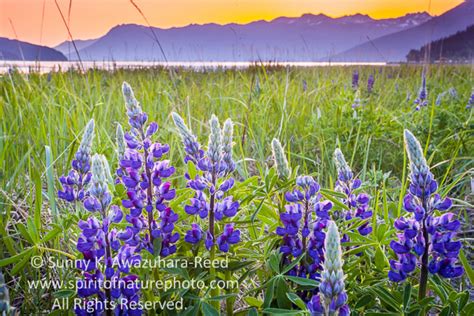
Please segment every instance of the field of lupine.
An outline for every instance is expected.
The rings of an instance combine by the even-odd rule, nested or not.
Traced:
[[[474,70],[466,66],[400,67],[326,67],[306,69],[255,66],[246,70],[193,71],[182,69],[115,70],[24,75],[14,71],[0,76],[0,239],[0,311],[5,314],[160,315],[474,315],[472,250],[473,230],[472,220]]]

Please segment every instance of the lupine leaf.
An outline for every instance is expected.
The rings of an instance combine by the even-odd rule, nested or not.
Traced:
[[[292,302],[302,310],[306,310],[307,309],[306,305],[302,299],[297,295],[294,293],[287,293],[287,295],[288,299]]]
[[[205,302],[202,302],[201,309],[203,313],[203,315],[218,316],[219,316],[219,312],[211,305]]]
[[[467,258],[462,248],[459,255],[459,257],[461,262],[464,268],[465,272],[468,277],[471,284],[474,284],[474,271]]]

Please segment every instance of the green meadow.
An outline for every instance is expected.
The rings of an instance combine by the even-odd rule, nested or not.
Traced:
[[[95,135],[92,152],[106,155],[113,174],[118,165],[115,134],[117,122],[127,129],[128,125],[121,87],[124,81],[129,83],[149,120],[158,122],[157,141],[171,146],[167,157],[177,170],[170,180],[177,189],[177,196],[170,205],[180,217],[175,228],[183,238],[192,221],[183,209],[192,194],[186,186],[185,172],[191,167],[182,161],[185,155],[181,139],[171,117],[171,111],[179,113],[204,147],[207,143],[210,117],[214,113],[222,123],[229,117],[234,123],[233,152],[235,163],[233,196],[241,201],[240,209],[234,221],[242,230],[241,242],[229,252],[230,269],[213,271],[220,280],[239,282],[238,286],[218,290],[169,288],[165,290],[143,289],[141,297],[150,301],[174,301],[183,298],[186,311],[178,311],[157,306],[149,314],[172,315],[182,313],[193,315],[252,315],[273,314],[302,315],[306,313],[301,293],[317,286],[312,282],[287,278],[278,250],[281,239],[274,230],[281,225],[279,215],[285,209],[284,193],[294,186],[296,175],[311,175],[320,184],[323,196],[339,207],[339,196],[334,190],[337,174],[333,156],[335,148],[340,148],[353,171],[362,181],[364,190],[370,197],[372,234],[362,237],[341,226],[340,231],[351,234],[351,247],[343,248],[345,283],[352,315],[425,315],[429,310],[440,315],[473,315],[472,227],[474,132],[473,110],[466,108],[474,83],[474,69],[470,66],[430,66],[426,69],[428,105],[417,111],[414,104],[421,82],[422,67],[401,65],[377,67],[364,66],[300,68],[262,67],[256,66],[246,69],[189,70],[160,68],[127,70],[21,74],[15,71],[0,75],[0,252],[0,269],[4,276],[10,304],[23,314],[37,315],[42,311],[50,311],[58,298],[74,299],[77,295],[73,289],[48,286],[33,287],[28,280],[74,280],[80,273],[71,266],[32,266],[32,258],[39,256],[45,261],[81,258],[75,245],[80,233],[77,222],[91,215],[79,205],[73,207],[57,197],[60,176],[68,172],[88,120],[95,120]],[[403,200],[409,184],[408,158],[404,146],[403,129],[409,129],[420,141],[427,161],[439,185],[439,193],[452,199],[453,209],[462,226],[458,239],[464,242],[459,261],[466,271],[461,278],[450,280],[433,275],[428,279],[429,299],[417,300],[417,279],[413,277],[400,284],[388,282],[389,260],[397,257],[388,245],[397,233],[392,223],[400,216],[408,214],[403,207]],[[153,267],[136,273],[145,279],[196,278],[208,281],[207,270]],[[273,137],[281,140],[292,174],[285,182],[276,176],[271,144]],[[351,84],[353,70],[359,71],[360,107],[352,108],[356,94]],[[194,254],[181,239],[177,244],[176,258],[192,258]],[[367,92],[367,78],[372,74],[375,79],[373,91]],[[115,202],[120,200],[120,188],[112,187]],[[65,311],[57,310],[51,314],[62,315]],[[453,87],[457,93],[446,92]]]

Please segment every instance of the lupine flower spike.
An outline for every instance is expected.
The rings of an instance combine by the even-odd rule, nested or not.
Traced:
[[[427,97],[428,99],[428,92],[426,86],[426,77],[424,71],[422,74],[422,81],[421,86],[418,93],[418,97],[416,98],[414,102],[416,106],[416,109],[417,111],[421,109],[421,107],[423,107],[427,106],[428,102]]]
[[[355,91],[356,90],[359,88],[359,74],[357,70],[355,70],[352,75],[352,87]]]
[[[463,268],[457,264],[458,257],[462,242],[455,240],[456,233],[460,227],[460,222],[454,219],[455,215],[451,213],[439,214],[449,209],[452,204],[450,199],[441,197],[438,192],[438,185],[431,172],[424,157],[420,143],[410,131],[405,130],[405,144],[410,164],[410,182],[409,191],[404,199],[404,209],[413,215],[397,218],[394,225],[399,230],[398,241],[391,241],[390,246],[397,255],[398,260],[390,260],[391,270],[388,275],[391,281],[398,282],[405,280],[419,265],[421,269],[419,284],[419,298],[424,299],[426,292],[428,273],[437,274],[445,278],[454,278],[463,275]]]
[[[342,253],[340,242],[340,236],[335,222],[329,220],[325,241],[325,260],[323,266],[323,270],[321,274],[321,282],[319,288],[320,293],[313,296],[307,306],[308,309],[312,315],[333,315],[346,316],[350,315],[350,310],[348,305],[346,304],[348,297],[345,291],[344,280]]]
[[[373,74],[370,74],[367,81],[367,90],[369,94],[372,93],[375,81],[375,78]]]
[[[169,151],[168,144],[153,143],[152,138],[158,130],[158,123],[152,122],[146,125],[148,119],[147,114],[143,112],[129,84],[124,82],[122,87],[130,128],[123,136],[127,147],[122,155],[122,136],[119,128],[117,132],[118,154],[122,156],[117,173],[120,182],[127,188],[127,198],[122,201],[122,206],[130,210],[125,219],[129,222],[126,230],[119,233],[119,238],[131,246],[136,247],[136,252],[145,249],[153,254],[155,250],[155,239],[161,239],[160,255],[166,257],[176,252],[176,243],[180,235],[174,231],[174,224],[178,219],[178,215],[167,205],[175,196],[176,192],[171,187],[171,183],[165,180],[175,173],[175,169],[168,161],[163,159]]]
[[[90,169],[91,167],[91,153],[92,143],[94,136],[94,121],[92,118],[85,127],[81,142],[72,162],[72,167],[67,176],[63,175],[59,179],[63,189],[58,191],[58,197],[68,202],[83,201],[86,196],[85,189],[90,181],[91,177]]]
[[[104,301],[111,303],[115,300],[121,300],[114,312],[120,312],[125,315],[132,302],[139,302],[139,287],[124,287],[120,285],[127,283],[128,278],[136,279],[137,275],[129,275],[129,266],[136,260],[141,260],[140,255],[134,255],[134,248],[126,244],[122,246],[115,228],[111,229],[111,225],[120,222],[123,216],[122,211],[115,205],[110,207],[111,199],[111,194],[108,188],[108,166],[105,162],[105,157],[96,154],[92,159],[92,175],[88,192],[88,196],[84,201],[84,208],[93,213],[99,213],[98,217],[91,215],[86,221],[80,220],[78,224],[81,231],[77,244],[77,248],[82,254],[83,258],[77,264],[78,269],[82,271],[83,278],[79,281],[77,293],[79,297],[88,302],[88,306],[84,308],[83,304],[78,304],[75,309],[76,315],[90,315],[90,302],[94,302],[94,313],[111,315],[112,310],[104,310],[104,307],[111,305],[104,305]],[[141,315],[141,310],[136,309],[134,315]],[[103,282],[108,282],[109,286],[103,286]],[[104,270],[100,270],[102,266],[106,266]]]
[[[470,109],[474,107],[474,88],[471,93],[471,95],[466,106],[466,109]]]
[[[185,207],[185,212],[190,215],[195,215],[202,219],[208,219],[207,230],[201,228],[199,223],[193,223],[190,230],[186,232],[185,241],[193,245],[198,245],[203,240],[206,248],[212,252],[215,247],[223,252],[228,252],[231,246],[240,241],[240,230],[236,229],[233,223],[226,223],[220,230],[222,235],[216,236],[218,222],[235,216],[240,206],[239,202],[234,200],[232,196],[225,194],[234,186],[234,180],[230,175],[235,169],[235,163],[232,156],[232,145],[233,124],[230,119],[226,119],[222,131],[217,117],[213,115],[209,121],[210,131],[207,151],[202,150],[197,138],[185,124],[183,119],[176,113],[172,113],[173,119],[184,144],[186,154],[185,161],[194,163],[200,172],[192,178],[187,173],[188,187],[195,191],[195,195]]]
[[[289,168],[287,159],[282,146],[279,140],[275,138],[272,141],[272,150],[274,161],[275,163],[278,176],[283,179],[287,179],[290,175],[291,172]]]
[[[285,199],[289,204],[285,205],[286,211],[280,214],[280,219],[283,225],[277,228],[276,233],[282,237],[282,243],[279,251],[283,254],[283,260],[285,264],[291,264],[292,261],[302,254],[307,254],[306,259],[289,271],[288,274],[294,276],[298,276],[303,278],[318,279],[324,258],[323,249],[325,235],[323,231],[326,227],[332,205],[330,201],[321,201],[320,186],[311,176],[298,176],[296,180],[296,188],[290,191],[285,194]]]
[[[365,237],[367,235],[373,230],[369,223],[368,219],[372,217],[372,212],[369,208],[370,197],[365,193],[356,193],[362,184],[361,180],[356,177],[347,163],[341,150],[337,148],[334,153],[334,157],[338,174],[338,178],[335,186],[335,190],[344,194],[345,196],[341,201],[348,207],[348,211],[344,215],[344,220],[350,220],[354,218],[358,218],[367,222],[358,227],[358,232]],[[343,242],[349,241],[348,236],[344,234]]]

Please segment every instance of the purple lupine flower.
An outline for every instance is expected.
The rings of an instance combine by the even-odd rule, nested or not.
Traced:
[[[78,225],[81,230],[76,247],[82,254],[82,259],[77,262],[77,268],[82,271],[83,278],[78,281],[77,295],[86,302],[93,301],[98,303],[94,306],[89,306],[85,309],[77,305],[75,312],[79,315],[89,315],[92,307],[95,314],[111,314],[113,310],[104,310],[104,302],[120,301],[120,306],[115,308],[115,313],[123,313],[132,300],[136,300],[139,296],[138,288],[131,296],[133,289],[126,293],[117,286],[109,286],[119,284],[129,278],[137,278],[137,276],[129,274],[130,270],[126,267],[125,262],[141,261],[141,257],[134,254],[134,249],[126,244],[122,246],[116,229],[110,226],[122,221],[123,215],[119,207],[114,205],[110,207],[111,199],[111,194],[108,188],[108,164],[103,156],[95,155],[92,159],[91,181],[88,190],[88,195],[84,202],[84,207],[94,214],[98,214],[100,219],[93,215],[89,217],[86,221],[80,220]],[[136,315],[141,315],[141,310],[136,308]],[[108,286],[103,286],[104,282],[108,282]]]
[[[83,136],[81,142],[72,162],[72,168],[67,175],[62,175],[59,180],[63,189],[58,191],[58,197],[68,202],[82,201],[86,196],[85,189],[91,179],[91,175],[90,171],[91,165],[91,150],[94,133],[94,121],[92,118],[85,127]]]
[[[397,255],[398,260],[390,260],[391,270],[388,275],[391,281],[398,282],[405,280],[416,268],[417,265],[421,266],[419,297],[423,298],[426,294],[426,288],[428,273],[437,274],[445,278],[454,278],[463,275],[463,268],[456,264],[461,246],[461,242],[455,240],[457,230],[460,228],[460,222],[454,219],[454,213],[437,214],[447,210],[451,207],[452,203],[449,198],[443,198],[437,193],[438,185],[425,160],[420,143],[411,132],[405,130],[405,143],[410,163],[410,184],[408,192],[404,199],[404,207],[407,212],[412,213],[412,217],[405,216],[396,220],[394,224],[399,231],[398,241],[391,241],[390,246]]]
[[[356,70],[355,70],[352,75],[352,87],[354,90],[358,89],[359,85],[359,72]]]
[[[428,92],[426,86],[426,77],[424,71],[422,74],[422,82],[418,93],[418,97],[415,99],[414,103],[416,106],[416,110],[420,110],[422,106],[423,107],[427,106],[428,102],[427,97],[428,99]]]
[[[211,251],[215,245],[221,252],[229,252],[230,246],[240,242],[240,231],[234,228],[234,224],[228,223],[222,228],[221,236],[214,236],[218,225],[217,221],[222,221],[235,217],[240,207],[240,203],[227,193],[234,186],[234,180],[230,175],[235,169],[235,163],[232,156],[232,145],[233,124],[230,119],[226,119],[222,131],[217,117],[213,115],[210,121],[210,133],[207,151],[202,150],[197,138],[185,124],[183,119],[176,113],[171,114],[182,139],[186,153],[185,162],[195,164],[199,172],[192,178],[189,174],[185,174],[188,180],[187,186],[196,192],[184,209],[187,214],[197,216],[202,220],[208,220],[207,230],[203,230],[198,223],[193,223],[191,229],[186,232],[185,241],[196,246],[203,240],[206,248]]]
[[[302,254],[306,252],[309,256],[305,262],[295,266],[288,274],[291,275],[314,279],[318,278],[324,259],[323,248],[325,235],[323,231],[329,217],[329,211],[332,207],[332,203],[328,201],[321,201],[320,186],[311,176],[298,176],[296,180],[296,188],[290,191],[285,194],[285,199],[289,204],[285,205],[286,212],[280,213],[280,219],[283,226],[276,228],[276,233],[282,237],[282,243],[280,247],[280,251],[283,255],[283,261],[288,264]]]
[[[370,74],[367,81],[367,90],[369,94],[372,93],[375,81],[375,78],[373,74]]]
[[[359,189],[361,185],[361,180],[355,177],[351,169],[347,163],[341,150],[338,147],[335,151],[334,156],[338,174],[338,180],[336,181],[335,190],[344,194],[346,196],[341,200],[348,208],[347,212],[343,215],[345,220],[349,220],[353,218],[358,218],[364,221],[362,225],[358,227],[358,232],[363,236],[368,235],[372,230],[368,219],[372,217],[372,212],[369,205],[370,197],[364,193],[356,193],[357,189]],[[344,235],[344,240],[348,241],[347,235]]]
[[[474,88],[471,93],[471,95],[466,106],[466,109],[472,109],[470,108],[474,107]]]
[[[175,197],[176,191],[171,188],[171,184],[165,180],[174,174],[175,169],[168,161],[162,159],[169,151],[168,144],[153,143],[152,138],[158,129],[158,124],[154,122],[147,124],[147,114],[143,112],[128,83],[123,82],[123,94],[129,120],[130,130],[124,134],[118,130],[117,136],[119,147],[118,154],[121,158],[119,167],[117,171],[118,181],[126,187],[128,197],[122,201],[122,206],[130,210],[125,217],[129,225],[126,230],[119,233],[119,238],[130,245],[135,246],[137,252],[145,249],[154,254],[154,240],[160,238],[161,242],[160,255],[164,257],[173,254],[176,250],[175,242],[179,239],[179,234],[174,233],[174,223],[178,220],[178,216],[167,204]],[[125,150],[120,150],[122,140],[127,145]]]
[[[344,288],[344,276],[342,268],[343,264],[342,257],[342,251],[340,243],[340,236],[335,222],[329,221],[324,245],[325,251],[325,260],[323,264],[323,270],[321,274],[321,282],[319,288],[319,293],[315,294],[307,304],[308,309],[312,315],[350,315],[350,310],[347,304],[348,297]]]

